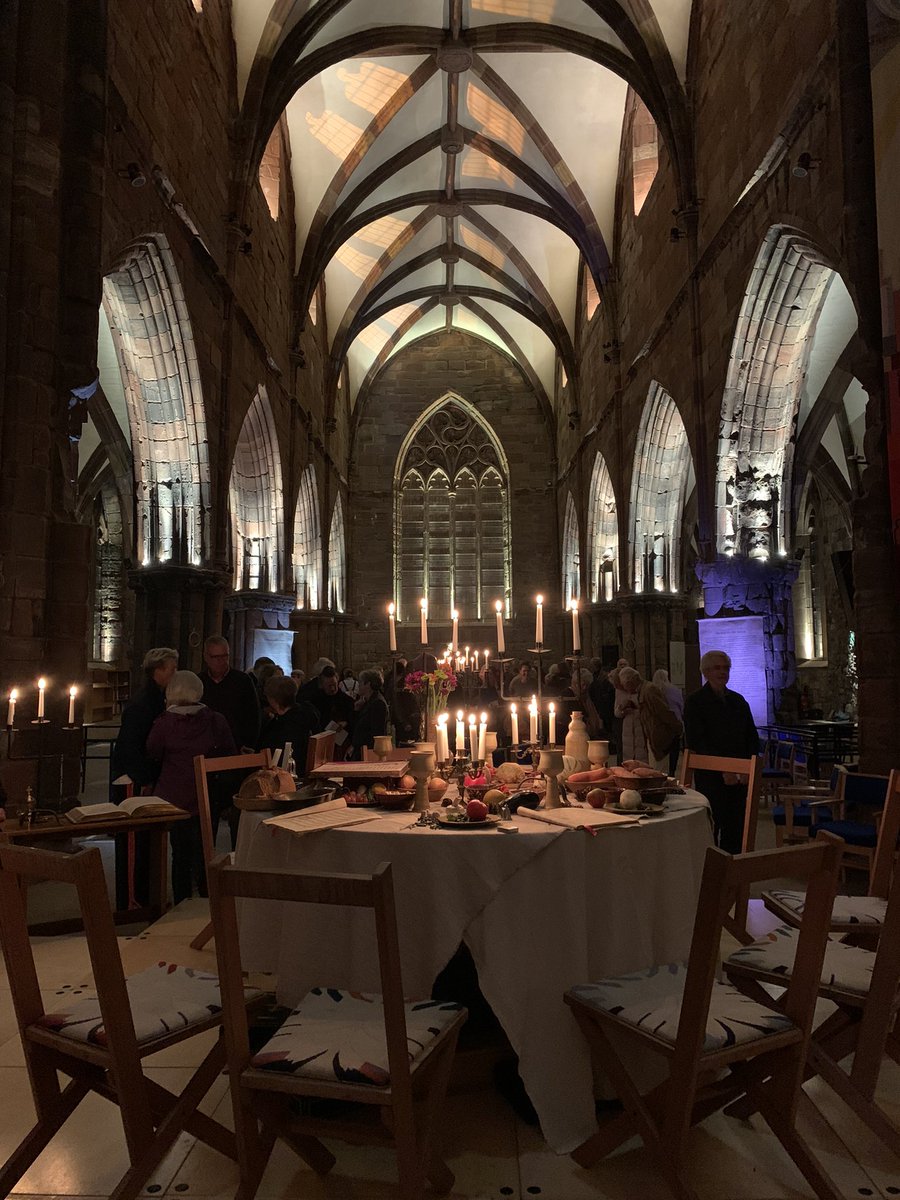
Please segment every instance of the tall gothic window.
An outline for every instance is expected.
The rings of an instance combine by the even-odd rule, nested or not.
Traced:
[[[302,609],[318,609],[320,602],[320,576],[322,552],[317,485],[314,465],[310,462],[304,471],[301,479],[294,521],[293,552],[292,556],[296,606]]]
[[[588,570],[590,598],[592,603],[612,600],[618,587],[618,522],[616,501],[607,465],[602,455],[598,453],[595,459],[592,475],[589,500],[587,535]]]
[[[803,549],[799,575],[794,590],[794,610],[798,657],[804,660],[819,660],[826,657],[825,617],[825,556],[823,552],[823,533],[817,510],[819,498],[815,484],[810,481],[797,532],[798,547]]]
[[[333,510],[329,534],[328,551],[328,606],[332,611],[345,612],[346,570],[345,536],[341,497],[338,493]]]
[[[279,590],[282,535],[282,482],[280,456],[272,411],[264,388],[260,387],[247,412],[236,446],[229,489],[232,523],[235,590],[254,590],[274,592]]]
[[[496,436],[474,407],[455,395],[447,395],[424,412],[407,437],[399,455],[395,473],[395,590],[401,615],[412,619],[424,595],[435,620],[447,619],[455,607],[467,621],[490,617],[498,598],[509,608],[510,582],[508,464]]]
[[[580,558],[578,517],[571,492],[568,492],[562,546],[562,598],[565,606],[569,607],[572,601],[580,598]]]

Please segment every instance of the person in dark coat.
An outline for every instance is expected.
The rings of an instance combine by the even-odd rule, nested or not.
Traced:
[[[178,667],[178,651],[170,647],[157,647],[147,651],[143,659],[144,685],[127,703],[122,713],[120,729],[113,746],[111,763],[113,780],[128,780],[118,798],[124,798],[129,787],[134,795],[152,794],[161,765],[147,754],[147,739],[154,722],[165,710],[165,689]],[[150,835],[143,832],[115,835],[115,868],[117,908],[127,909],[131,900],[141,906],[150,902]],[[129,860],[133,861],[133,870],[129,869]],[[129,855],[129,847],[133,847],[133,855]]]
[[[694,753],[746,759],[759,755],[759,737],[749,705],[743,696],[727,688],[732,660],[722,651],[708,651],[701,659],[700,667],[706,681],[702,688],[687,698],[684,710],[685,746]],[[745,777],[720,772],[698,771],[694,775],[696,789],[709,799],[714,821],[716,842],[722,850],[732,854],[741,853],[746,803],[747,786]]]
[[[383,685],[383,677],[380,671],[372,669],[362,671],[359,676],[360,696],[353,731],[353,760],[363,759],[363,747],[374,749],[374,737],[388,733],[389,709],[382,693]]]
[[[205,669],[199,675],[203,685],[203,703],[226,718],[235,744],[241,752],[253,752],[257,744],[261,726],[261,710],[256,684],[246,672],[230,668],[230,643],[223,637],[215,635],[206,639],[204,646]],[[214,831],[217,830],[220,817],[227,813],[232,839],[232,850],[236,844],[239,812],[233,806],[233,798],[247,772],[222,772],[210,777],[209,785]]]
[[[318,711],[305,701],[297,701],[298,688],[294,680],[283,676],[272,676],[265,685],[265,697],[267,705],[274,715],[264,724],[257,749],[282,750],[287,742],[291,742],[294,761],[300,774],[304,772],[310,734],[322,730]]]
[[[148,752],[162,763],[156,786],[158,796],[191,813],[191,820],[174,823],[169,832],[172,855],[172,885],[175,905],[192,895],[194,880],[198,884],[201,894],[205,894],[205,870],[193,760],[196,755],[215,757],[235,754],[237,750],[230,728],[224,717],[201,702],[203,682],[191,671],[176,671],[166,690],[166,710],[153,725],[147,740]]]
[[[354,721],[354,703],[346,694],[340,691],[338,671],[333,665],[325,665],[317,675],[306,683],[298,692],[298,699],[312,705],[319,714],[321,731],[326,731],[332,722],[336,728],[336,743],[337,757],[341,758],[340,747],[346,748],[346,736],[339,742],[338,737],[341,730],[351,731]]]

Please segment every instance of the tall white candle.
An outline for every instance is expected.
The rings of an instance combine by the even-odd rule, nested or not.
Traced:
[[[484,666],[486,675],[489,665],[489,659],[490,653],[489,649],[485,649],[484,654]]]
[[[458,629],[459,615],[458,610],[454,609],[452,612],[452,653],[456,654],[458,647]]]
[[[479,653],[476,649],[473,653],[474,669],[477,673],[479,669]]]
[[[75,723],[75,701],[77,690],[74,685],[69,688],[68,726],[73,726]]]
[[[505,653],[505,640],[503,622],[503,603],[500,599],[495,602],[497,635],[497,645],[498,655],[503,656]]]
[[[420,639],[422,645],[427,645],[428,641],[427,622],[427,600],[423,597],[420,602]]]
[[[45,695],[46,681],[42,676],[38,681],[38,700],[37,719],[41,721],[44,717],[45,705]]]
[[[576,653],[580,651],[581,646],[578,603],[577,599],[572,599],[571,604],[573,651]]]
[[[449,747],[447,731],[448,713],[439,715],[436,733],[437,735],[436,756],[438,761],[442,762],[449,759]]]
[[[389,630],[389,648],[391,652],[396,652],[397,648],[396,632],[395,605],[392,601],[388,606]]]
[[[479,727],[478,750],[478,758],[481,762],[486,760],[486,748],[487,716],[486,712],[482,712]]]
[[[7,721],[7,726],[11,727],[14,725],[16,704],[18,696],[18,690],[15,688],[11,688],[9,695]]]
[[[465,735],[464,714],[463,710],[458,710],[457,714],[456,727],[455,748],[458,753],[464,752],[465,748]]]
[[[550,702],[549,707],[549,745],[552,746],[556,744],[556,711],[554,702]]]
[[[478,758],[478,738],[475,713],[469,714],[469,732],[470,756],[474,762]]]
[[[517,711],[517,707],[515,703],[510,705],[511,728],[511,741],[514,746],[519,744],[518,722]]]
[[[535,641],[537,646],[542,646],[543,642],[543,599],[542,595],[538,595],[536,599],[536,627]]]
[[[536,703],[532,703],[529,707],[530,735],[529,739],[532,744],[536,743],[538,739],[537,728],[537,708]]]

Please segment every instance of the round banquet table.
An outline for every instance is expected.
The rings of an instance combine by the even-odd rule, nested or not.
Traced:
[[[416,815],[389,813],[364,824],[301,834],[265,824],[267,813],[242,813],[236,857],[237,866],[367,874],[383,862],[392,862],[405,995],[411,998],[429,996],[435,978],[463,942],[473,955],[481,988],[519,1058],[519,1073],[538,1116],[546,1142],[559,1153],[569,1153],[596,1130],[594,1087],[588,1048],[562,996],[569,986],[687,958],[705,853],[712,841],[707,802],[698,792],[668,798],[671,812],[639,823],[604,827],[594,837],[583,830],[564,829],[519,816],[516,836],[489,830],[438,830],[410,827]],[[276,974],[278,1001],[292,1006],[313,985],[376,992],[381,990],[372,916],[343,909],[245,900],[238,913],[244,969]]]

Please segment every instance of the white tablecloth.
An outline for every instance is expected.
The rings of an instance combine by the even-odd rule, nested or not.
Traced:
[[[480,986],[519,1057],[519,1070],[549,1145],[560,1153],[572,1151],[596,1129],[592,1075],[587,1046],[562,996],[570,985],[687,958],[705,850],[712,843],[706,803],[696,792],[675,798],[680,810],[633,825],[608,827],[593,837],[581,830],[561,830],[521,817],[518,833],[406,829],[410,816],[386,814],[381,820],[347,828],[299,836],[263,825],[266,814],[242,814],[236,861],[241,866],[367,873],[386,860],[393,864],[404,987],[408,997],[428,996],[435,977],[463,941],[469,947],[477,968]],[[311,985],[379,991],[378,965],[371,916],[342,909],[245,901],[239,917],[245,969],[277,974],[279,1000],[293,1005]]]

